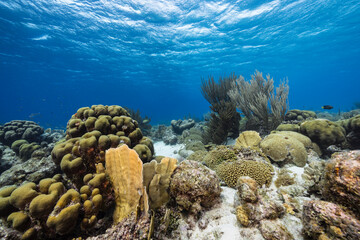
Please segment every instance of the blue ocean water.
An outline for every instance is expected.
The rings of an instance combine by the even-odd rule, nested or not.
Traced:
[[[135,1],[105,0],[94,1],[76,0],[0,0],[0,71],[1,87],[0,100],[1,106],[0,123],[16,119],[32,120],[45,127],[65,127],[68,119],[80,107],[96,104],[117,105],[138,109],[152,119],[152,124],[163,123],[186,116],[200,117],[209,110],[209,105],[200,93],[201,78],[226,76],[233,72],[249,79],[256,69],[273,77],[276,85],[284,78],[288,78],[290,88],[289,99],[290,107],[318,111],[324,105],[334,105],[333,111],[349,111],[355,102],[360,102],[360,1],[355,0],[239,1],[159,0]]]

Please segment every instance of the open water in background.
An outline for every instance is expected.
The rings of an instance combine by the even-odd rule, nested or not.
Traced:
[[[276,86],[282,78],[288,77],[290,88],[289,100],[291,109],[297,108],[318,111],[324,105],[332,105],[334,112],[351,110],[355,101],[360,102],[360,1],[345,0],[249,1],[148,0],[140,1],[101,0],[97,1],[73,0],[0,0],[0,77],[1,85],[0,100],[1,106],[0,123],[16,119],[34,120],[44,127],[65,127],[68,120],[78,108],[95,104],[120,105],[136,109],[152,118],[152,124],[163,123],[189,115],[200,117],[209,110],[209,105],[202,96],[200,90],[201,78],[212,74],[217,78],[234,72],[249,79],[256,69],[275,78]]]

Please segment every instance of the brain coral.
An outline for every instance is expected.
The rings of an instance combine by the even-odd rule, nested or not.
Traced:
[[[237,184],[239,177],[244,176],[248,176],[254,179],[258,184],[260,186],[264,185],[268,186],[271,184],[273,173],[273,169],[271,165],[267,163],[249,160],[239,160],[241,161],[229,162],[225,162],[217,166],[216,171],[217,175],[230,187],[235,188]]]
[[[258,132],[254,131],[243,131],[236,140],[235,146],[240,147],[247,147],[258,148],[261,140],[262,140]]]
[[[299,133],[293,132],[280,132],[276,133],[273,133],[269,135],[261,142],[260,146],[263,152],[268,156],[274,161],[277,162],[288,161],[293,163],[297,166],[302,167],[306,165],[307,159],[307,152],[305,146],[310,146],[311,141],[307,138]]]

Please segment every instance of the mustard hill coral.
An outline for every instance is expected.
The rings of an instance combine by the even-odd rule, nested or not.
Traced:
[[[70,189],[58,200],[53,210],[49,216],[46,222],[47,227],[55,229],[56,233],[63,235],[70,232],[76,225],[77,220],[79,213],[81,205],[80,204],[80,195],[75,189]]]
[[[23,212],[21,211],[17,211],[19,212],[14,212],[9,215],[7,219],[7,221],[11,223],[12,227],[18,230],[21,230],[25,228],[26,226],[30,221],[30,217]]]
[[[64,194],[65,190],[64,186],[61,182],[57,182],[53,179],[49,179],[53,181],[53,182],[50,186],[42,187],[41,184],[45,179],[39,183],[39,190],[44,194],[41,194],[35,197],[31,202],[29,206],[30,215],[36,218],[40,218],[49,215],[53,209],[56,203],[60,196]]]
[[[13,207],[10,202],[10,198],[11,194],[16,188],[16,186],[6,186],[0,189],[0,215],[1,217],[6,216],[12,212],[16,210],[17,209]]]
[[[111,106],[95,105],[90,108],[88,107],[80,108],[72,117],[69,121],[67,127],[67,140],[56,145],[52,152],[52,156],[55,163],[60,164],[61,168],[74,183],[80,188],[82,185],[82,178],[88,173],[92,173],[96,172],[96,164],[100,163],[105,164],[105,151],[110,148],[114,148],[122,144],[125,144],[134,149],[140,157],[142,161],[147,162],[151,160],[154,153],[153,145],[151,140],[143,136],[137,122],[130,118],[126,110],[119,106]]]
[[[19,139],[21,140],[17,140],[12,143],[11,148],[15,153],[19,155],[19,156],[23,161],[27,160],[31,157],[32,153],[39,149],[40,149],[40,145],[34,142],[30,143],[27,141],[23,139]]]
[[[30,203],[35,197],[39,195],[39,194],[36,190],[36,184],[31,182],[27,183],[26,183],[21,186],[13,191],[10,196],[10,201],[9,199],[10,204],[18,209],[24,209],[26,205]]]

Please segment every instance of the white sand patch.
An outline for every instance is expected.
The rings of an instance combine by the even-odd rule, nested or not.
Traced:
[[[304,169],[307,165],[303,167],[292,166],[287,168],[287,170],[291,171],[294,174],[296,182],[298,183],[296,184],[302,185],[304,184],[304,180],[302,178],[302,174],[304,173]]]
[[[232,146],[235,145],[236,141],[236,139],[234,139],[228,138],[227,141],[226,145],[228,146]]]
[[[204,213],[204,214],[193,228],[189,229],[186,223],[182,220],[179,227],[185,231],[181,231],[181,239],[188,240],[230,240],[228,239],[237,240],[253,239],[255,240],[259,239],[264,239],[261,234],[260,231],[254,228],[245,228],[240,225],[237,220],[235,213],[235,205],[234,201],[237,190],[227,187],[222,187],[221,199],[222,201],[221,205]]]
[[[163,156],[168,157],[175,158],[179,160],[183,158],[178,154],[178,153],[180,149],[185,148],[185,145],[183,144],[167,145],[162,141],[157,141],[159,142],[154,142],[154,144],[155,154],[158,156]]]
[[[304,239],[302,232],[303,224],[301,219],[294,216],[290,214],[285,214],[283,218],[281,220],[282,223],[295,239],[301,240]]]

